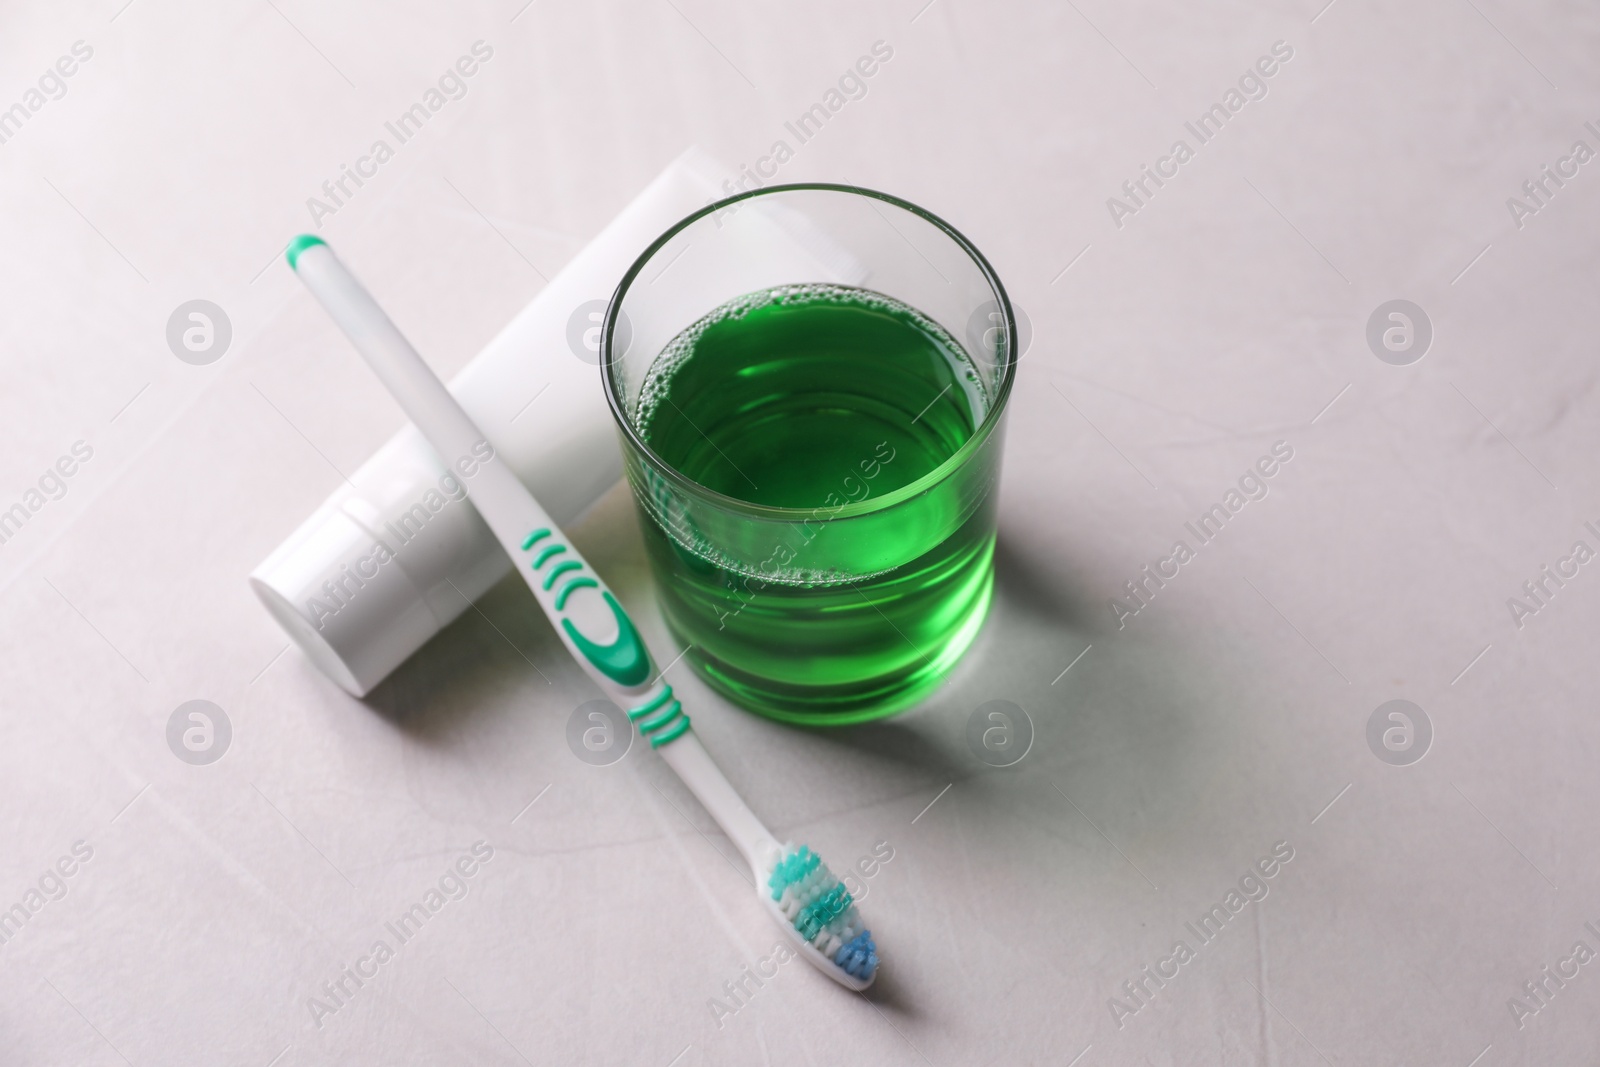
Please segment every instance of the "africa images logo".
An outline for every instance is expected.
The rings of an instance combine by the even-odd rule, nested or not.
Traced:
[[[1260,904],[1270,893],[1270,883],[1296,856],[1294,848],[1285,840],[1274,842],[1269,854],[1257,859],[1227,892],[1220,902],[1214,904],[1196,920],[1185,923],[1185,928],[1195,941],[1193,947],[1183,938],[1175,940],[1168,953],[1155,961],[1154,965],[1144,965],[1136,976],[1121,983],[1122,1000],[1115,996],[1108,998],[1107,1006],[1118,1030],[1125,1026],[1127,1018],[1137,1014],[1152,1003],[1160,991],[1177,978],[1185,967],[1198,958],[1200,952],[1219,937],[1232,919],[1240,915],[1250,903]]]
[[[366,153],[356,158],[354,165],[341,164],[339,173],[321,184],[322,197],[311,196],[306,203],[313,225],[320,228],[323,218],[337,214],[367,183],[378,175],[381,167],[395,158],[398,148],[415,138],[434,115],[442,111],[449,103],[463,99],[469,93],[469,82],[494,55],[493,47],[481,39],[470,45],[470,55],[463,54],[425,90],[418,101],[403,111],[394,120],[383,123],[388,136],[375,139]]]
[[[1183,166],[1195,158],[1198,150],[1219,135],[1227,123],[1249,103],[1264,99],[1269,93],[1269,81],[1296,55],[1293,47],[1283,40],[1278,40],[1270,47],[1270,54],[1260,56],[1224,93],[1220,101],[1212,105],[1193,121],[1184,123],[1185,130],[1195,143],[1181,137],[1174,141],[1168,153],[1156,159],[1153,167],[1142,164],[1139,176],[1124,182],[1121,188],[1124,197],[1111,196],[1106,202],[1111,222],[1119,230],[1125,226],[1125,219],[1139,213],[1167,182],[1177,177]]]

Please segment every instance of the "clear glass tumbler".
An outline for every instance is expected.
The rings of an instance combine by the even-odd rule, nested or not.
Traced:
[[[970,242],[938,217],[895,197],[846,185],[773,186],[712,204],[674,226],[638,257],[610,301],[602,329],[601,364],[665,617],[695,671],[733,702],[772,718],[806,724],[846,724],[890,714],[923,697],[959,659],[982,625],[991,598],[995,503],[1006,403],[1016,371],[1015,322],[1009,299],[990,265]]]

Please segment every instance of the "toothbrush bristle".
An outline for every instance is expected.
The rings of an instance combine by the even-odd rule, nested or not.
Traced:
[[[771,898],[799,934],[849,975],[864,980],[872,978],[879,961],[870,931],[865,928],[848,890],[807,846],[788,845],[767,879]]]

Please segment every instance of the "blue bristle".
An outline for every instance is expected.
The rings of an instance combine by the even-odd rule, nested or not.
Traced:
[[[863,979],[870,978],[875,971],[879,961],[870,931],[864,930],[850,941],[841,947],[835,955],[833,962],[852,976]]]

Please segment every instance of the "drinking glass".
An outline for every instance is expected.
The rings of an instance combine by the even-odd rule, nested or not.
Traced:
[[[992,595],[996,484],[1001,460],[1004,414],[1017,362],[1013,308],[995,272],[968,239],[928,211],[884,193],[844,185],[806,184],[768,187],[711,204],[672,227],[639,256],[611,298],[603,323],[600,354],[604,387],[616,421],[663,614],[692,668],[728,699],[761,715],[802,724],[849,724],[889,714],[923,698],[950,671],[981,628]],[[822,287],[914,310],[958,352],[972,429],[942,462],[907,484],[895,484],[893,447],[874,448],[835,471],[806,470],[809,480],[838,485],[808,507],[773,506],[701,484],[661,457],[648,438],[652,364],[683,334],[715,310],[755,293]],[[817,384],[834,395],[849,395],[852,382],[873,380],[876,353],[866,344],[845,354],[850,362],[817,364],[838,380]],[[908,432],[919,430],[917,406],[952,402],[941,396],[889,396]],[[781,460],[804,466],[804,449]]]

